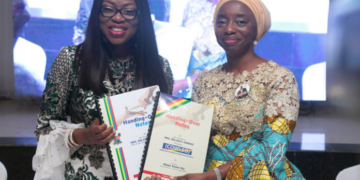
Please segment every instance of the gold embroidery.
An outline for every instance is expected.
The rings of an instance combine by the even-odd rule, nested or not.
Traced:
[[[251,180],[273,180],[273,179],[270,175],[267,167],[264,161],[259,161],[254,165],[250,171],[249,178]]]
[[[242,156],[237,156],[231,163],[231,165],[227,173],[226,178],[228,180],[243,180],[244,172],[244,160]]]
[[[235,141],[241,137],[240,133],[239,133],[235,131],[234,130],[231,134],[226,136],[227,139],[233,141]]]
[[[223,161],[211,160],[209,167],[208,166],[208,171],[212,171],[212,170],[221,166],[227,163],[225,162],[227,161]]]
[[[265,116],[264,120],[264,124],[270,124],[274,122],[278,117],[277,116],[273,116],[271,117]]]
[[[287,124],[285,119],[283,118],[278,118],[277,120],[270,125],[272,129],[273,130],[281,134],[287,134],[291,132],[289,126]]]
[[[251,138],[251,134],[243,136],[243,141],[246,141],[250,139]]]
[[[218,134],[214,136],[213,135],[212,139],[214,143],[215,144],[219,147],[223,147],[227,145],[229,142],[229,140],[224,136],[220,134]]]
[[[292,165],[290,161],[286,158],[286,162],[291,170],[293,174],[294,172],[295,174],[295,170]]]
[[[288,163],[286,161],[284,164],[284,167],[286,175],[286,179],[290,179],[290,178],[292,174],[292,172],[290,168]]]
[[[295,125],[296,127],[296,122],[294,121],[288,121],[287,119],[287,123],[292,133],[293,131],[294,133]]]

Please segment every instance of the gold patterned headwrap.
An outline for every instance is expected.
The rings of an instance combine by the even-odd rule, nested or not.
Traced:
[[[269,30],[271,26],[271,20],[270,13],[267,8],[261,1],[262,0],[220,0],[215,10],[213,22],[214,22],[214,27],[216,27],[216,19],[218,12],[223,4],[230,1],[239,1],[243,3],[248,6],[253,13],[255,17],[257,25],[257,36],[256,40],[258,41],[262,39],[264,36]]]

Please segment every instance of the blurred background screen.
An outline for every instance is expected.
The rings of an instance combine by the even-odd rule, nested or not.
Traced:
[[[15,96],[41,96],[45,86],[47,75],[56,56],[63,46],[80,44],[85,39],[85,31],[93,0],[13,0],[14,37]],[[271,13],[272,25],[270,30],[254,49],[258,55],[262,57],[275,62],[291,70],[296,76],[300,92],[301,100],[308,101],[326,101],[326,50],[328,23],[329,0],[263,0]],[[205,69],[209,70],[226,62],[226,56],[224,51],[218,44],[215,37],[212,20],[214,9],[219,0],[148,0],[153,19],[153,23],[160,55],[169,60],[174,76],[175,82],[173,95],[184,98],[191,98],[191,84],[188,78],[195,79],[198,74]]]

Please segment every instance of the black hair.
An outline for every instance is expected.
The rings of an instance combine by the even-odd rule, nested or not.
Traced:
[[[95,95],[100,95],[109,92],[103,83],[107,72],[110,80],[114,85],[114,82],[110,68],[109,61],[112,55],[110,42],[102,35],[99,26],[99,16],[100,10],[103,0],[94,0],[93,6],[90,15],[86,32],[86,37],[83,43],[78,46],[75,55],[77,72],[79,76],[78,84],[80,88],[93,91]],[[135,67],[135,89],[156,85],[159,85],[161,92],[168,93],[169,85],[164,72],[163,65],[160,58],[157,47],[154,30],[151,18],[149,7],[147,0],[134,0],[137,6],[139,13],[139,21],[137,31],[132,39],[133,43],[131,43]]]

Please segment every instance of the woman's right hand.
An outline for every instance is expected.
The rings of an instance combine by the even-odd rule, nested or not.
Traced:
[[[113,127],[109,127],[108,128],[106,124],[100,124],[100,120],[97,118],[88,128],[76,129],[73,133],[73,137],[74,141],[78,144],[95,144],[99,145],[104,146],[111,140],[114,138],[116,132],[114,131]]]

